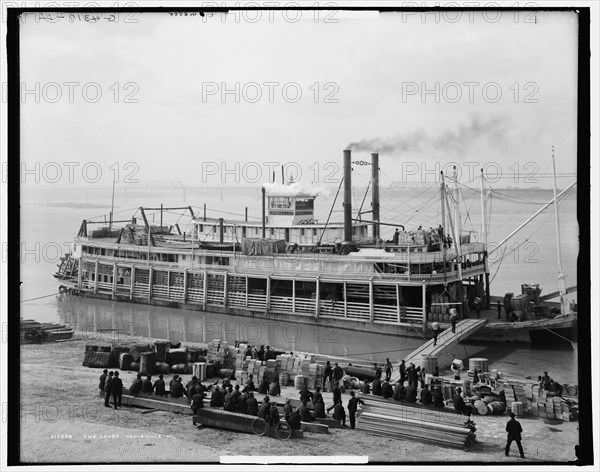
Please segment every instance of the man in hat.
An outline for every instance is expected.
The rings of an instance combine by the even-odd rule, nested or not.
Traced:
[[[141,392],[142,384],[142,377],[141,373],[138,373],[136,378],[132,383],[129,389],[129,391],[131,395],[136,396]]]
[[[147,394],[152,393],[153,389],[153,386],[151,376],[147,376],[145,380],[143,382],[142,380],[141,388],[141,392]]]
[[[521,458],[525,458],[523,449],[521,443],[521,438],[522,428],[519,422],[515,419],[515,415],[512,411],[510,414],[511,419],[507,423],[506,427],[507,437],[507,443],[505,449],[505,455],[509,457],[509,452],[512,441],[516,442]]]
[[[355,396],[355,391],[350,392],[351,397],[347,405],[350,421],[350,425],[351,429],[355,429],[355,424],[357,408],[359,403],[364,404],[363,400]]]
[[[114,404],[114,408],[121,407],[122,401],[122,395],[123,385],[122,381],[119,377],[119,373],[115,371],[112,382],[110,384],[111,391],[113,399]]]
[[[433,406],[437,408],[442,408],[445,406],[444,402],[443,395],[439,386],[435,386],[432,395]]]
[[[248,392],[248,398],[246,402],[246,414],[253,416],[257,416],[258,412],[258,403],[252,392]]]
[[[99,388],[101,392],[103,392],[105,387],[106,379],[108,376],[108,370],[106,369],[105,368],[99,379]]]
[[[105,400],[105,407],[110,407],[110,401],[111,389],[111,385],[113,378],[114,372],[110,371],[106,380],[104,388]]]
[[[385,378],[388,383],[391,379],[391,375],[393,370],[393,366],[389,359],[390,358],[386,358],[385,368],[385,372],[386,376]]]
[[[263,402],[258,411],[258,416],[268,422],[269,422],[269,414],[271,406],[270,403],[270,397],[266,396],[263,401]]]
[[[455,396],[453,398],[454,409],[458,412],[462,414],[467,416],[471,416],[473,409],[472,405],[467,405],[461,395],[462,391],[461,387],[457,387]]]
[[[334,367],[333,370],[333,379],[336,384],[339,384],[339,382],[342,378],[344,376],[344,372],[337,362],[336,362]]]
[[[333,390],[333,370],[330,364],[330,361],[326,361],[326,364],[323,373],[323,382],[324,388],[328,388],[326,387],[329,386],[328,390],[331,391]]]
[[[153,388],[156,395],[163,396],[166,394],[164,378],[163,380],[163,374],[159,374],[159,378],[154,383],[154,384]]]

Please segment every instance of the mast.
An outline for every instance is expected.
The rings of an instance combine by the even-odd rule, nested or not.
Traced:
[[[444,283],[444,287],[446,284],[446,255],[447,255],[446,251],[445,232],[446,228],[445,213],[445,183],[443,171],[441,173],[440,171],[441,177],[440,195],[441,211],[442,227],[443,229],[441,237],[442,237],[443,255],[443,265]]]
[[[459,198],[458,177],[458,172],[456,166],[454,166],[454,178],[455,208],[455,215],[454,220],[457,255],[459,263],[462,263],[461,238],[462,229],[461,225],[460,204]]]
[[[554,146],[552,146],[553,183],[555,218],[557,249],[558,275],[558,287],[560,295],[561,307],[561,314],[565,315],[569,312],[568,301],[566,298],[566,292],[565,275],[562,269],[561,250],[560,231],[559,220],[558,205],[556,179],[556,171],[554,150]]]
[[[481,220],[481,224],[480,239],[483,244],[485,249],[484,256],[485,283],[486,291],[486,308],[489,309],[490,307],[490,298],[489,275],[488,263],[487,248],[487,222],[486,217],[487,215],[485,197],[486,199],[485,190],[485,185],[484,172],[482,167],[481,170],[481,213],[482,215]]]
[[[371,153],[372,163],[372,184],[373,182],[372,191],[372,218],[375,223],[373,225],[373,236],[376,244],[378,244],[380,237],[380,228],[379,224],[380,220],[380,207],[379,184],[379,153]]]

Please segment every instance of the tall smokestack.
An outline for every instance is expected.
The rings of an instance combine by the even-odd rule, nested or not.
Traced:
[[[373,224],[373,236],[376,242],[377,242],[380,237],[380,209],[379,186],[379,157],[378,153],[371,153],[372,163],[372,214],[374,223]]]
[[[351,150],[343,150],[344,160],[344,231],[344,241],[348,242],[352,242],[352,197],[351,168]]]

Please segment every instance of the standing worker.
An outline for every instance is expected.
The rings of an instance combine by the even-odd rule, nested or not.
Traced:
[[[391,375],[393,370],[393,366],[389,359],[390,358],[386,358],[385,368],[386,380],[387,381],[389,382],[391,379]]]
[[[103,372],[104,373],[100,375],[99,382],[99,388],[101,392],[102,393],[103,393],[106,381],[106,379],[108,376],[108,370],[104,368]]]
[[[326,361],[326,364],[323,373],[323,380],[322,384],[326,390],[328,385],[329,386],[328,391],[332,391],[333,389],[333,370],[330,364],[330,361]]]
[[[104,390],[105,400],[105,407],[110,407],[110,401],[111,389],[111,385],[113,378],[114,372],[110,371],[108,375],[108,377],[105,382]]]
[[[119,377],[119,373],[115,371],[112,382],[110,384],[111,391],[113,399],[114,404],[114,408],[117,409],[122,406],[122,395],[123,385],[122,381]]]
[[[363,400],[355,396],[355,391],[350,392],[351,397],[347,405],[350,421],[350,425],[351,429],[355,429],[356,412],[357,410],[358,404],[364,404]]]
[[[434,341],[433,345],[436,346],[437,344],[437,340],[439,332],[439,326],[438,322],[434,322],[433,324],[432,322],[433,336],[433,341]]]
[[[521,443],[521,438],[522,428],[519,422],[515,419],[515,415],[512,411],[510,414],[511,419],[507,423],[506,427],[507,435],[507,442],[505,450],[505,455],[509,457],[509,452],[512,441],[516,442],[521,458],[525,458],[523,449]]]
[[[497,301],[497,309],[498,319],[502,319],[501,318],[502,307],[500,301]]]
[[[452,333],[455,333],[456,331],[456,327],[457,317],[455,309],[452,309],[451,311],[450,319],[452,326]]]

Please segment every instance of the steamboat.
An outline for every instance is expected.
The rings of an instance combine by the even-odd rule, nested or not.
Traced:
[[[462,232],[457,178],[442,176],[439,191],[442,224],[437,228],[409,230],[396,223],[392,240],[382,240],[379,198],[379,154],[371,154],[371,210],[352,215],[352,151],[344,150],[344,175],[337,193],[343,188],[343,222],[330,221],[332,212],[325,223],[315,220],[314,208],[318,193],[297,183],[267,183],[262,186],[262,219],[252,222],[246,218],[237,220],[228,217],[209,218],[195,214],[192,207],[170,208],[139,208],[130,220],[113,221],[112,211],[108,223],[83,220],[71,251],[63,258],[54,277],[59,281],[61,291],[80,296],[277,320],[411,337],[430,336],[433,322],[448,327],[452,313],[460,320],[490,308],[491,303],[486,224],[485,179],[481,174],[481,201],[483,221],[478,241],[472,241],[470,233]],[[557,342],[573,339],[577,316],[564,306],[558,316],[539,300],[539,293],[529,296],[524,288],[522,295],[502,299],[504,310],[513,311],[512,321],[491,319],[469,338],[475,341]],[[162,210],[183,210],[191,222],[183,232],[179,224],[163,225]],[[155,226],[147,217],[149,211],[161,211],[161,223]],[[371,213],[369,221],[362,218],[364,213]]]

